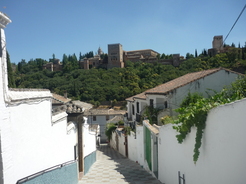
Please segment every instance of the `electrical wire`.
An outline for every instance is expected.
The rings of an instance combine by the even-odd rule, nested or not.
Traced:
[[[224,45],[225,42],[227,38],[233,29],[237,22],[241,16],[246,7],[246,3],[245,5],[238,17],[231,28],[229,32],[225,38],[221,46]]]

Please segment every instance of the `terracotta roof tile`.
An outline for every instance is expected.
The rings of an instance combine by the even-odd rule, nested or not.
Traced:
[[[84,115],[123,115],[127,112],[125,110],[121,110],[107,109],[89,109],[91,110],[86,110],[84,113]]]
[[[63,103],[64,103],[64,104],[69,102],[72,100],[68,98],[66,98],[63,96],[53,93],[52,94],[53,98],[53,102],[51,103],[60,103],[58,102]]]
[[[198,72],[190,73],[189,73],[185,75],[172,80],[166,83],[159,85],[154,88],[150,89],[144,92],[147,94],[154,93],[166,93],[183,86],[197,80],[209,75],[216,72],[220,70],[221,69],[215,68],[217,69],[206,70]]]
[[[126,101],[134,101],[134,98],[142,99],[146,99],[146,97],[145,92],[142,92],[142,93],[135,95],[126,99]]]
[[[216,69],[205,70],[197,72],[189,73],[185,75],[172,80],[166,83],[159,85],[154,88],[147,90],[144,92],[128,98],[125,100],[130,101],[134,101],[134,98],[145,99],[146,99],[146,94],[164,94],[172,91],[173,90],[188,84],[192,82],[200,79],[212,74],[221,70],[223,70],[238,74],[239,75],[244,75],[224,68],[214,68]]]

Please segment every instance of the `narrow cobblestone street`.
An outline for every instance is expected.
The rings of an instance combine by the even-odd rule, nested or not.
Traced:
[[[79,182],[79,184],[97,184],[101,183],[110,184],[127,184],[125,183],[132,184],[161,184],[161,182],[155,178],[145,170],[138,164],[124,157],[117,152],[111,148],[106,144],[103,144],[97,151],[97,160],[92,166],[89,171]]]

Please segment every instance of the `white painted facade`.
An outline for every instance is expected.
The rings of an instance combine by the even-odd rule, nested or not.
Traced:
[[[2,138],[2,142],[7,142],[9,138],[11,141],[10,146],[11,150],[8,150],[7,156],[12,158],[10,159],[3,156],[3,160],[7,160],[9,161],[6,165],[8,173],[4,179],[4,183],[14,183],[19,179],[46,169],[75,159],[75,155],[74,148],[77,144],[77,131],[75,127],[67,127],[67,115],[65,112],[55,115],[59,117],[51,116],[51,100],[44,100],[44,101],[27,104],[21,104],[17,106],[13,106],[9,107],[10,111],[10,121],[8,127],[3,126],[2,128],[9,131],[9,135]]]
[[[87,116],[88,120],[88,124],[98,124],[100,127],[100,140],[103,144],[104,143],[108,141],[107,139],[108,139],[105,133],[106,129],[106,125],[108,120],[113,118],[119,114],[115,115],[108,115],[108,117],[105,113],[105,115],[94,115]],[[94,116],[94,120],[93,117]]]
[[[133,161],[138,163],[143,166],[144,166],[144,147],[143,130],[143,126],[136,126],[136,133],[132,132],[131,131],[131,135],[128,135],[128,158]]]
[[[158,120],[162,117],[166,115],[174,115],[175,112],[173,110],[178,108],[183,100],[188,94],[189,92],[192,93],[196,92],[201,93],[205,96],[207,96],[206,90],[207,92],[210,88],[211,89],[218,92],[222,90],[226,85],[229,85],[237,79],[239,75],[222,69],[218,71],[203,78],[194,81],[190,83],[175,89],[165,95],[159,94],[152,94],[146,93],[146,98],[144,99],[136,98],[135,97],[133,101],[127,101],[127,108],[128,118],[134,121],[137,119],[136,115],[141,114],[144,110],[145,107],[150,105],[150,100],[153,100],[153,106],[156,108],[160,108],[164,110],[159,114]],[[139,112],[137,112],[137,107],[139,103]],[[165,107],[165,102],[167,103],[167,107]],[[213,94],[213,91],[211,91],[211,94]]]
[[[143,130],[143,126],[136,126],[136,130],[137,146],[136,144],[137,150],[137,160],[140,165],[144,165],[144,146],[143,141],[144,143],[143,135],[144,137]]]
[[[159,141],[158,150],[159,148],[159,178],[163,183],[168,184],[178,183],[178,171],[185,175],[186,183],[193,184],[216,184],[220,183],[227,184],[235,183],[240,184],[244,184],[246,180],[245,170],[246,170],[246,155],[245,132],[246,126],[245,122],[246,116],[245,112],[246,106],[246,98],[232,103],[217,107],[209,112],[202,141],[199,158],[196,164],[193,163],[193,152],[195,141],[195,136],[196,130],[192,129],[185,140],[182,144],[178,144],[176,137],[175,138],[176,133],[171,124],[165,125],[160,128]]]
[[[121,131],[121,133],[118,133],[119,152],[120,154],[126,157],[126,146],[125,143],[126,145],[125,140],[125,133],[124,135]]]
[[[137,153],[138,155],[136,144],[137,146],[137,142],[136,135],[135,133],[131,131],[130,135],[128,135],[128,158],[133,161],[136,162],[138,162],[138,157]]]
[[[84,158],[92,153],[96,151],[96,137],[97,139],[96,134],[97,136],[96,132],[92,131],[90,131],[88,122],[86,117],[84,117],[83,134],[83,154]]]
[[[151,172],[145,159],[145,140],[144,129],[147,125],[143,122],[144,126],[137,126],[136,132],[137,132],[136,140],[133,139],[133,136],[128,136],[129,140],[128,146],[129,158],[134,161],[136,161],[154,176],[155,176],[154,170],[158,172],[158,178],[162,183],[169,184],[178,183],[178,173],[180,170],[180,174],[185,176],[186,183],[195,184],[216,184],[220,183],[227,184],[235,183],[240,184],[244,184],[246,180],[246,176],[244,173],[246,169],[246,156],[245,132],[246,126],[245,122],[246,116],[245,112],[246,106],[246,99],[223,105],[213,109],[209,112],[206,123],[206,127],[203,135],[199,158],[196,164],[193,161],[193,152],[195,143],[196,129],[192,128],[191,132],[187,136],[183,143],[179,144],[176,137],[177,133],[172,124],[163,125],[159,127],[159,134],[151,134],[151,146],[152,150],[151,157],[152,168]],[[157,146],[154,145],[157,141]]]
[[[3,24],[7,24],[6,21],[8,18],[0,12],[1,53],[0,58],[0,183],[7,184],[15,184],[18,180],[46,169],[75,159],[74,147],[77,143],[77,131],[74,125],[67,126],[67,115],[65,112],[52,116],[51,109],[51,101],[52,95],[49,90],[35,90],[21,89],[10,90],[8,87],[8,82],[6,56],[6,45]]]
[[[112,148],[118,151],[117,149],[116,142],[116,132],[114,132],[116,131],[112,132],[112,136],[109,143],[111,148]]]
[[[112,137],[109,143],[112,148],[116,150],[122,155],[126,157],[126,152],[125,139],[125,135],[121,132],[117,132],[117,130],[113,132],[112,133]],[[117,141],[118,139],[118,143],[117,145]],[[118,144],[118,148],[117,146]]]

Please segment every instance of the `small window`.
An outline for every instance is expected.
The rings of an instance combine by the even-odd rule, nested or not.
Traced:
[[[132,107],[132,114],[135,115],[135,108],[133,104]]]
[[[168,104],[166,100],[164,103],[164,108],[168,108]]]
[[[96,121],[96,116],[93,116],[93,121]]]
[[[78,158],[78,147],[77,143],[74,147],[74,160],[77,160]]]
[[[139,113],[139,102],[137,102],[137,113]]]
[[[109,120],[109,115],[106,115],[106,121]]]
[[[150,99],[150,107],[152,107],[153,109],[154,105],[154,100],[152,99]]]

